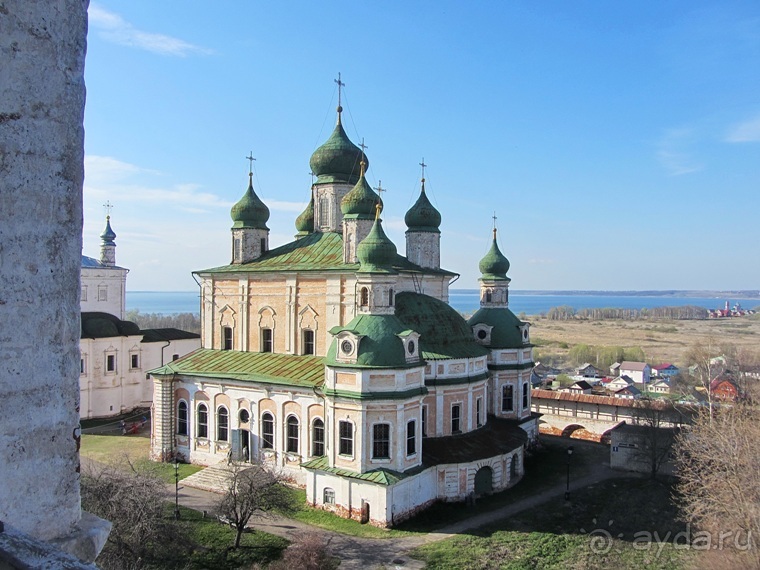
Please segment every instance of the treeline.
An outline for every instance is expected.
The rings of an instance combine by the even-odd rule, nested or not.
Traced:
[[[134,322],[142,329],[171,328],[175,328],[195,333],[201,333],[201,326],[200,315],[193,313],[161,314],[162,313],[141,313],[135,309],[126,312],[126,320]]]
[[[609,319],[626,320],[666,319],[677,320],[708,319],[708,310],[702,307],[688,305],[684,306],[668,306],[643,309],[609,308],[596,308],[575,310],[572,306],[565,305],[551,308],[545,315],[546,319],[559,321],[566,320],[604,320]]]
[[[627,348],[618,346],[598,346],[583,344],[577,344],[571,348],[568,355],[574,364],[578,366],[586,363],[590,363],[606,372],[613,363],[626,361],[643,362],[645,359],[644,351],[638,347]]]

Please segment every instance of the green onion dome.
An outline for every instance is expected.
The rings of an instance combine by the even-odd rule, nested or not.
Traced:
[[[233,228],[248,228],[269,230],[266,224],[270,215],[269,209],[254,191],[252,181],[252,172],[249,175],[249,185],[244,195],[231,209],[231,217],[233,221]]]
[[[424,179],[422,180],[422,189],[419,197],[413,206],[407,212],[405,216],[405,222],[409,231],[418,231],[440,233],[439,227],[441,222],[441,215],[428,199],[425,192]]]
[[[360,272],[390,272],[397,255],[397,248],[387,236],[383,230],[381,221],[378,217],[374,223],[372,228],[366,238],[361,241],[357,248],[357,255],[360,265]]]
[[[343,197],[340,204],[341,210],[344,216],[371,219],[375,216],[377,203],[380,203],[380,197],[371,188],[364,175],[363,162],[362,164],[362,172],[358,181],[352,190]]]
[[[317,177],[317,183],[341,182],[346,183],[356,183],[360,176],[360,163],[362,159],[362,151],[349,140],[341,124],[340,115],[341,108],[339,107],[338,121],[333,132],[326,142],[319,147],[312,155],[310,159],[310,169]]]
[[[494,235],[492,245],[488,252],[481,260],[479,264],[479,269],[482,275],[481,280],[509,280],[506,274],[510,266],[508,259],[500,252],[496,240],[496,232],[494,229]]]
[[[314,231],[314,205],[313,194],[306,208],[296,219],[295,226],[300,236]]]
[[[105,245],[116,245],[113,243],[116,237],[115,233],[112,229],[110,223],[110,214],[106,218],[106,226],[100,237]]]

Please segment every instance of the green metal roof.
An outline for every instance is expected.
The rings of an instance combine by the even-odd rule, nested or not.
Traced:
[[[343,263],[343,239],[341,234],[332,232],[315,232],[264,253],[260,258],[244,264],[223,266],[194,272],[195,273],[218,273],[277,272],[324,271],[355,272],[360,268],[358,263]],[[401,271],[452,276],[458,275],[442,269],[436,270],[422,268],[397,254],[392,264],[394,270]]]
[[[377,469],[363,473],[357,472],[335,467],[330,467],[328,461],[328,457],[319,457],[301,464],[302,468],[317,470],[333,474],[338,476],[361,480],[385,486],[392,486],[410,475],[386,469]]]
[[[196,375],[209,378],[226,379],[275,384],[309,387],[320,386],[324,380],[324,359],[320,357],[247,352],[199,349],[162,367],[149,371],[152,375]]]
[[[482,275],[481,280],[511,281],[506,274],[509,270],[510,264],[507,258],[500,251],[496,241],[496,230],[494,230],[494,236],[492,244],[488,252],[481,260],[479,264],[479,269]]]
[[[233,221],[233,228],[250,228],[267,230],[266,222],[268,221],[270,214],[268,207],[263,202],[256,194],[253,188],[252,177],[252,172],[249,176],[249,184],[247,189],[243,196],[231,209],[231,217]]]
[[[358,336],[362,337],[359,343],[356,364],[347,364],[336,360],[337,339],[333,339],[328,350],[325,363],[331,366],[347,368],[401,368],[418,367],[425,364],[421,361],[407,363],[404,344],[399,335],[410,332],[406,326],[394,315],[374,315],[360,314],[352,319],[345,327],[334,327],[329,331],[333,336],[343,331],[349,331]]]
[[[369,161],[359,148],[350,141],[341,124],[339,108],[338,121],[334,130],[326,142],[321,145],[312,155],[310,159],[310,168],[317,176],[317,183],[343,182],[354,183],[359,179],[360,169],[360,161],[364,158],[366,168]]]
[[[441,216],[437,209],[432,205],[426,195],[423,178],[421,193],[414,205],[408,210],[405,216],[405,222],[409,231],[420,231],[425,232],[440,233],[439,227],[441,223]]]
[[[424,360],[436,360],[456,358],[471,358],[487,355],[488,351],[476,342],[471,329],[461,315],[449,305],[442,301],[427,295],[410,292],[400,292],[395,296],[395,314],[404,325],[420,334],[420,347]]]
[[[470,326],[482,323],[493,327],[491,331],[491,340],[489,346],[492,348],[518,348],[530,345],[524,341],[519,327],[524,324],[510,309],[504,307],[500,308],[480,308],[468,321]]]

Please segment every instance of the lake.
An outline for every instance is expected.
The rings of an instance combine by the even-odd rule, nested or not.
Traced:
[[[746,299],[703,297],[681,297],[641,295],[612,295],[524,294],[518,291],[510,292],[510,307],[514,313],[532,315],[544,313],[553,307],[565,305],[571,306],[577,310],[588,308],[611,308],[637,309],[667,306],[678,306],[693,305],[708,309],[723,308],[725,301],[729,301],[732,307],[738,300],[745,309],[760,306],[760,299]],[[160,313],[164,314],[183,313],[200,313],[199,293],[191,291],[169,292],[141,291],[128,291],[126,295],[126,307],[128,311],[136,309],[143,313]],[[450,304],[460,312],[471,313],[479,308],[479,291],[475,289],[450,289]]]

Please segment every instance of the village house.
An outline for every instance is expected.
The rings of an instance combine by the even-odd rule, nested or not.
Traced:
[[[589,363],[585,363],[576,370],[576,375],[586,378],[598,378],[604,375],[601,370]]]
[[[623,375],[609,382],[605,385],[606,389],[613,393],[618,390],[622,389],[634,384],[633,379],[625,375]]]
[[[669,363],[664,363],[652,367],[652,374],[655,376],[665,378],[672,378],[680,373],[680,369],[673,364]]]
[[[651,369],[648,364],[641,362],[624,361],[620,364],[619,373],[621,375],[627,375],[632,379],[634,383],[641,384],[648,384],[650,381],[651,373]]]
[[[576,382],[571,385],[566,387],[559,390],[560,392],[564,392],[582,394],[590,394],[592,390],[592,386],[586,380],[582,380]]]
[[[296,219],[296,240],[270,249],[267,207],[255,192],[250,174],[244,197],[232,207],[231,263],[197,272],[201,291],[202,349],[150,372],[155,386],[150,456],[163,461],[179,459],[207,465],[229,460],[265,462],[305,489],[309,504],[380,526],[392,526],[438,500],[462,500],[510,488],[524,475],[524,448],[537,437],[537,416],[532,413],[530,375],[534,366],[529,327],[508,309],[509,262],[498,247],[495,228],[489,250],[480,262],[480,308],[467,322],[448,303],[449,285],[458,275],[440,267],[440,215],[427,198],[423,171],[420,195],[406,214],[406,255],[402,257],[385,233],[381,217],[382,200],[365,179],[368,159],[342,129],[340,105],[333,135],[311,155],[310,166],[316,176],[305,211]]]
[[[671,385],[669,380],[665,379],[661,379],[651,383],[648,388],[649,392],[660,395],[663,394],[671,394]]]
[[[630,385],[615,391],[612,395],[616,398],[627,399],[637,399],[641,397],[641,392],[635,385]]]
[[[739,400],[741,396],[741,392],[738,386],[731,376],[725,373],[722,373],[714,378],[710,383],[710,391],[715,398],[724,401],[734,402]]]

